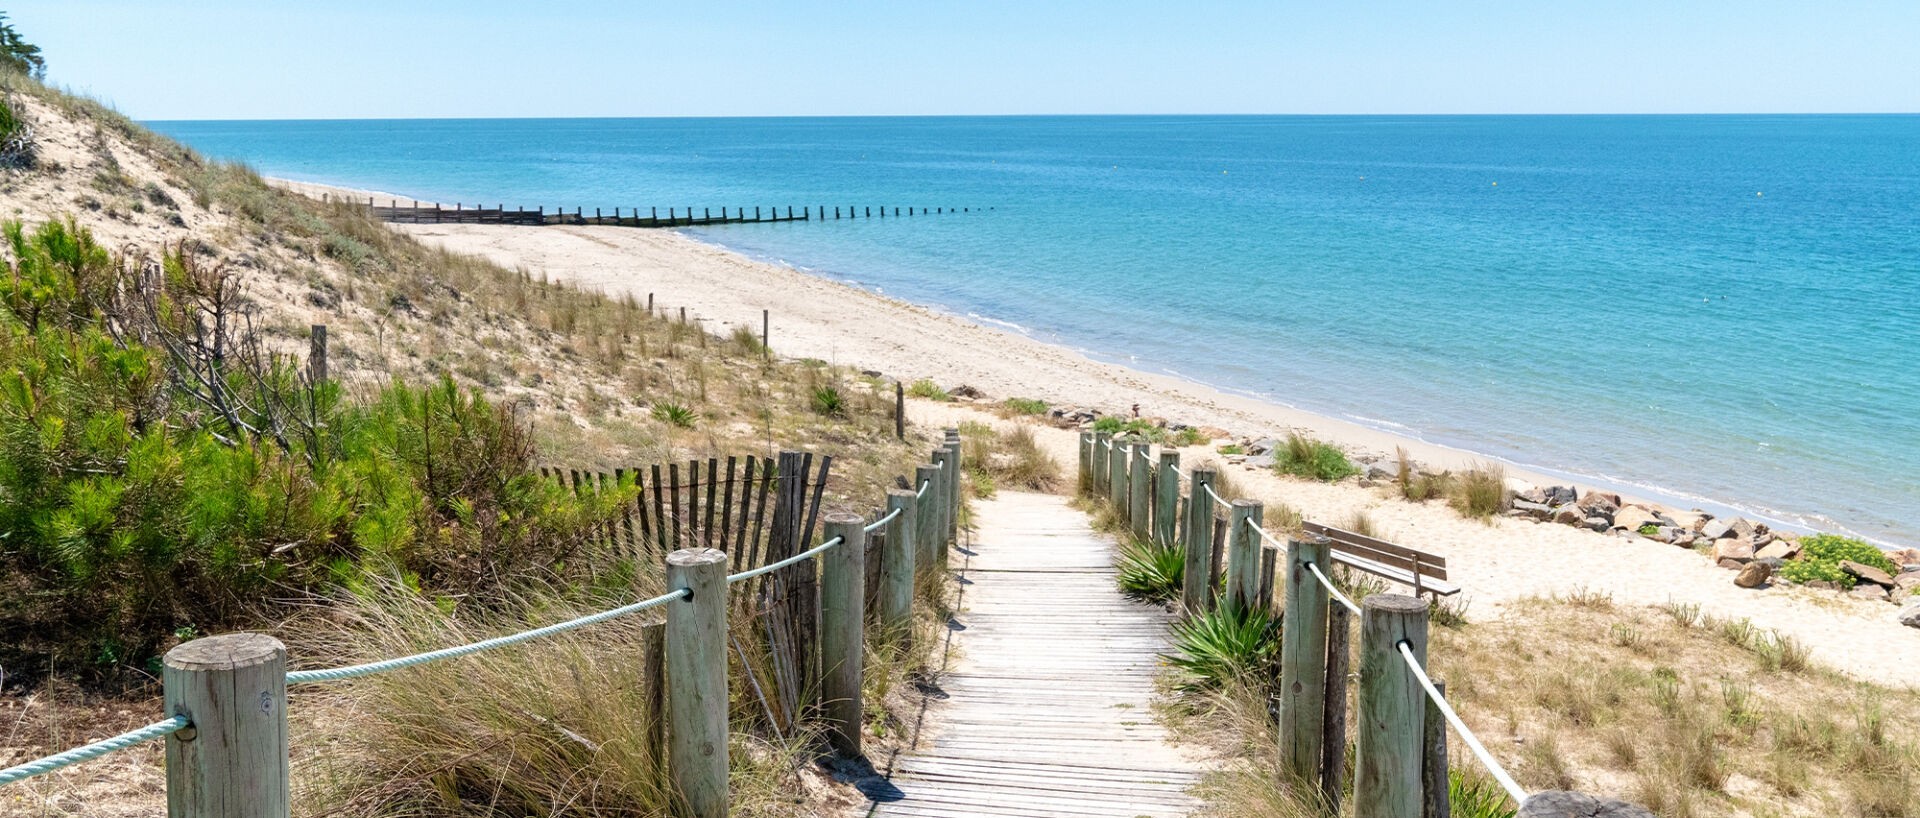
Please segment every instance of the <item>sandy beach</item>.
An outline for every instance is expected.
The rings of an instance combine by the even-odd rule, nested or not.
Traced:
[[[1386,455],[1403,446],[1417,461],[1438,468],[1469,467],[1483,461],[1474,454],[1087,358],[1071,350],[776,264],[762,262],[670,231],[596,227],[395,224],[394,228],[425,242],[586,287],[678,310],[721,334],[743,325],[758,331],[762,309],[770,314],[772,348],[784,356],[820,358],[906,380],[928,377],[945,386],[970,385],[993,399],[1028,396],[1056,405],[1122,413],[1137,402],[1142,416],[1222,429],[1243,436],[1283,436],[1291,428],[1335,441],[1358,458]],[[1645,540],[1633,541],[1565,526],[1499,518],[1490,525],[1461,517],[1442,503],[1413,504],[1352,483],[1324,484],[1223,464],[1246,494],[1299,508],[1307,518],[1338,525],[1364,511],[1384,537],[1445,556],[1472,618],[1495,617],[1532,598],[1578,591],[1604,593],[1625,604],[1695,603],[1716,617],[1745,618],[1807,644],[1820,661],[1867,680],[1920,687],[1920,665],[1911,661],[1920,633],[1896,622],[1897,606],[1782,585],[1755,590],[1734,587],[1732,575],[1694,551]],[[947,425],[969,418],[1006,424],[979,406],[914,401],[910,411],[916,421]],[[1074,432],[1047,428],[1040,435],[1064,467],[1074,463]],[[1509,477],[1544,485],[1566,481],[1509,467]],[[1182,451],[1187,464],[1219,460],[1207,446]],[[370,192],[288,184],[310,195],[332,192],[365,198]]]

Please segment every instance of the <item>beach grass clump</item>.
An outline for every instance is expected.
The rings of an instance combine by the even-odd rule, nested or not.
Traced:
[[[1198,427],[1187,426],[1169,434],[1165,441],[1167,445],[1178,447],[1184,447],[1205,445],[1211,442],[1212,438],[1205,432],[1201,431]]]
[[[1041,400],[1025,398],[1007,398],[1002,404],[1005,411],[1009,414],[1015,416],[1037,416],[1046,414],[1049,409],[1048,404]]]
[[[810,390],[810,407],[814,413],[828,417],[837,418],[844,417],[848,410],[848,402],[839,389],[832,385],[820,385]]]
[[[1051,492],[1061,484],[1063,472],[1058,463],[1041,446],[1031,427],[1023,423],[1013,425],[1001,432],[984,423],[969,421],[960,425],[963,461],[976,486],[1007,487],[1019,490]]]
[[[1364,509],[1357,509],[1351,513],[1342,526],[1347,531],[1367,537],[1378,537],[1377,530],[1370,516]]]
[[[1179,685],[1187,691],[1216,690],[1236,682],[1269,686],[1277,676],[1281,622],[1278,616],[1261,605],[1243,610],[1221,606],[1177,622],[1173,627],[1172,652],[1163,658],[1179,677]]]
[[[922,378],[914,381],[907,387],[907,394],[912,397],[939,402],[948,402],[952,400],[951,394],[930,378]]]
[[[1358,474],[1360,470],[1352,464],[1344,452],[1330,443],[1291,431],[1284,445],[1275,451],[1275,470],[1282,474],[1328,482],[1333,482]]]
[[[1241,445],[1236,443],[1219,446],[1215,449],[1216,453],[1227,456],[1237,455],[1241,455],[1245,453],[1245,448]]]
[[[1507,792],[1490,776],[1473,767],[1450,766],[1448,770],[1448,798],[1449,814],[1461,818],[1513,818],[1517,812],[1517,806],[1513,804]]]
[[[653,404],[650,413],[655,419],[674,427],[684,429],[691,429],[695,427],[699,416],[695,410],[684,404],[671,401],[661,401]]]
[[[1786,562],[1779,568],[1782,578],[1798,583],[1821,581],[1834,583],[1843,588],[1852,588],[1858,579],[1842,569],[1840,562],[1849,561],[1874,567],[1891,575],[1899,573],[1899,569],[1882,550],[1862,540],[1824,533],[1800,538],[1801,553],[1794,559]]]
[[[742,324],[735,327],[728,338],[739,352],[748,356],[761,357],[765,356],[768,351],[760,335],[754,332],[750,326]]]
[[[1450,502],[1456,510],[1464,516],[1490,522],[1494,516],[1506,510],[1509,506],[1511,496],[1506,484],[1504,468],[1497,464],[1487,464],[1461,472],[1451,481],[1449,496]]]
[[[1183,551],[1150,542],[1134,540],[1121,545],[1116,557],[1117,582],[1121,591],[1129,596],[1152,602],[1162,602],[1178,597],[1182,590],[1185,556]]]

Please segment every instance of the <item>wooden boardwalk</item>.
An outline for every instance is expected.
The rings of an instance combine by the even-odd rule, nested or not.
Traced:
[[[1114,816],[1121,818],[1182,816],[1199,803],[1185,792],[1197,779],[1197,766],[1171,746],[1151,710],[1159,654],[1165,650],[1166,614],[1157,607],[1132,602],[1116,591],[1111,540],[1092,531],[1085,516],[1058,496],[1001,492],[995,500],[975,503],[978,530],[970,554],[954,556],[964,593],[953,626],[956,654],[928,711],[928,726],[917,747],[893,763],[893,793],[877,796],[872,815],[920,818]]]

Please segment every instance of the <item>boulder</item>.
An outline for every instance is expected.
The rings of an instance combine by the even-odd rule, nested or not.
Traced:
[[[1747,564],[1741,561],[1729,558],[1723,558],[1716,561],[1716,566],[1730,570],[1740,570]]]
[[[1652,536],[1652,538],[1658,541],[1671,544],[1676,542],[1684,533],[1681,529],[1667,525],[1657,526]]]
[[[1248,443],[1244,448],[1245,452],[1250,455],[1262,455],[1271,452],[1278,444],[1277,440],[1270,438],[1266,438]]]
[[[1715,540],[1733,536],[1732,528],[1728,520],[1712,519],[1704,522],[1698,532],[1705,538]]]
[[[1812,580],[1804,583],[1804,587],[1812,589],[1829,590],[1840,590],[1839,584],[1828,580]]]
[[[1744,588],[1757,588],[1766,584],[1771,577],[1773,569],[1768,562],[1755,561],[1747,564],[1740,569],[1734,580],[1736,586]]]
[[[1920,565],[1920,549],[1910,548],[1904,548],[1886,552],[1889,559],[1897,565]]]
[[[1244,464],[1251,469],[1271,469],[1275,467],[1276,463],[1276,457],[1272,452],[1268,452],[1248,457],[1244,460]]]
[[[1909,627],[1920,628],[1920,601],[1909,605],[1898,614],[1898,622]]]
[[[1715,541],[1711,558],[1718,563],[1727,560],[1733,560],[1743,564],[1754,559],[1755,555],[1755,550],[1750,540],[1742,539],[1723,539]]]
[[[1554,515],[1553,509],[1542,503],[1534,502],[1522,499],[1514,499],[1511,504],[1512,510],[1526,516],[1539,520],[1547,520]]]
[[[1897,590],[1911,594],[1915,588],[1920,587],[1920,571],[1911,571],[1900,574],[1894,578],[1894,585]]]
[[[1376,461],[1364,464],[1364,476],[1370,480],[1392,480],[1398,477],[1397,463],[1390,461]]]
[[[1734,536],[1751,539],[1758,534],[1765,531],[1764,526],[1758,526],[1743,518],[1736,518],[1728,524]]]
[[[1544,489],[1545,499],[1541,501],[1551,506],[1567,505],[1575,502],[1577,494],[1574,488],[1570,486],[1552,486]]]
[[[1786,560],[1796,557],[1801,552],[1801,547],[1797,542],[1782,540],[1776,540],[1756,550],[1756,557]]]
[[[1848,595],[1854,598],[1873,601],[1886,601],[1890,598],[1887,589],[1874,584],[1862,582],[1849,591]]]
[[[1599,507],[1605,507],[1610,509],[1618,509],[1622,504],[1622,500],[1617,493],[1601,491],[1589,491],[1579,497],[1579,503],[1590,508]]]
[[[1884,589],[1894,587],[1894,579],[1885,572],[1875,567],[1843,559],[1839,564],[1840,570],[1857,578],[1863,583],[1870,583]]]
[[[1551,516],[1554,522],[1567,525],[1579,525],[1584,522],[1585,516],[1581,508],[1575,505],[1567,504],[1552,509]]]
[[[1592,516],[1585,519],[1583,526],[1592,530],[1603,533],[1609,531],[1612,526],[1611,519],[1603,516]]]
[[[1614,515],[1612,524],[1615,528],[1638,532],[1641,527],[1648,525],[1658,525],[1659,521],[1651,511],[1643,507],[1635,505],[1629,505],[1620,508]]]
[[[1515,492],[1515,498],[1532,503],[1550,506],[1555,505],[1550,500],[1547,490],[1536,487],[1531,487],[1523,491]]]

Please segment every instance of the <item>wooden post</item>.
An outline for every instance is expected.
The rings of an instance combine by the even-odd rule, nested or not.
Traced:
[[[762,320],[763,328],[762,333],[763,359],[770,359],[770,310],[763,308]]]
[[[1155,542],[1164,548],[1177,547],[1179,484],[1179,453],[1164,445],[1159,458],[1156,495],[1153,512]]]
[[[1154,494],[1154,479],[1149,473],[1153,464],[1148,457],[1148,451],[1152,451],[1152,444],[1148,444],[1145,438],[1140,438],[1133,446],[1133,451],[1127,451],[1127,519],[1133,531],[1133,540],[1145,540],[1152,521],[1146,508],[1146,500]]]
[[[914,485],[916,493],[921,485],[927,485],[926,494],[919,497],[919,506],[916,511],[916,527],[918,554],[916,558],[916,570],[923,572],[931,570],[936,564],[937,549],[935,531],[938,525],[939,470],[937,464],[924,464],[916,467]]]
[[[1261,523],[1264,508],[1256,501],[1241,499],[1231,503],[1228,533],[1228,555],[1225,593],[1228,607],[1241,612],[1251,611],[1258,605],[1266,605],[1269,601],[1258,599],[1259,569],[1261,539],[1255,530]]]
[[[821,554],[820,610],[821,614],[822,710],[831,748],[843,758],[859,758],[864,714],[862,698],[864,646],[863,627],[865,616],[865,570],[866,536],[863,529],[864,521],[858,514],[836,513],[825,518],[825,537],[842,539],[842,544]]]
[[[1424,750],[1422,766],[1422,818],[1450,818],[1449,771],[1448,747],[1445,718],[1438,706],[1431,698],[1426,698],[1424,732],[1422,743]],[[1434,678],[1434,687],[1444,698],[1445,682]]]
[[[329,379],[327,324],[316,324],[311,327],[309,366],[309,378],[311,383],[318,384]]]
[[[1124,436],[1116,436],[1113,441],[1113,446],[1109,466],[1108,502],[1124,523],[1127,513],[1129,466],[1132,456],[1132,439]]]
[[[1189,616],[1212,608],[1212,591],[1210,587],[1213,529],[1213,501],[1207,490],[1216,477],[1212,469],[1196,468],[1191,473],[1190,499],[1187,504],[1185,554],[1183,577],[1182,603]]]
[[[1419,818],[1422,807],[1422,768],[1425,707],[1424,693],[1399,651],[1399,644],[1408,643],[1416,660],[1425,666],[1428,608],[1423,599],[1399,594],[1374,594],[1362,601],[1360,694],[1357,718],[1356,772],[1354,792],[1354,814],[1374,818]]]
[[[1104,496],[1109,471],[1108,463],[1112,453],[1112,433],[1103,431],[1095,431],[1094,436],[1095,443],[1092,453],[1091,496],[1097,498]]]
[[[962,483],[962,445],[958,428],[947,428],[945,432],[945,446],[949,453],[949,465],[953,473],[948,487],[949,491],[946,535],[949,542],[959,544],[958,527],[959,513],[964,502]],[[945,565],[946,552],[943,548],[941,560]]]
[[[904,408],[904,384],[896,379],[895,385],[896,389],[895,424],[896,428],[896,439],[904,440],[905,419]]]
[[[1323,758],[1329,594],[1307,566],[1316,565],[1327,571],[1328,539],[1308,535],[1288,540],[1285,579],[1286,594],[1283,620],[1279,698],[1280,771],[1290,785],[1303,788],[1317,781]]]
[[[667,588],[689,588],[692,597],[667,604],[666,632],[669,721],[669,765],[673,787],[693,818],[724,818],[728,812],[728,655],[726,554],[716,549],[679,549],[666,556]]]
[[[1323,751],[1320,768],[1321,796],[1328,815],[1338,815],[1343,791],[1347,753],[1346,733],[1347,723],[1347,696],[1350,659],[1350,611],[1343,605],[1335,604],[1329,607],[1327,634],[1326,686],[1322,727]]]
[[[165,752],[167,814],[173,818],[284,818],[289,815],[289,744],[286,714],[286,649],[278,639],[259,633],[231,633],[195,640],[171,649],[163,659],[164,706],[168,715],[186,715],[193,725],[168,737]]]
[[[891,637],[903,645],[910,639],[912,628],[912,607],[916,573],[916,505],[914,492],[909,490],[892,490],[887,492],[887,513],[899,512],[888,528],[881,568],[880,621]]]
[[[1077,491],[1080,496],[1088,496],[1091,492],[1092,467],[1094,450],[1097,445],[1094,438],[1094,433],[1088,430],[1081,430],[1078,436]]]
[[[666,786],[668,770],[666,735],[666,697],[667,683],[665,665],[665,622],[645,624],[642,629],[642,667],[641,676],[642,694],[646,701],[647,720],[642,730],[642,737],[649,759],[655,766],[658,784]]]

